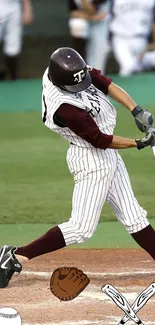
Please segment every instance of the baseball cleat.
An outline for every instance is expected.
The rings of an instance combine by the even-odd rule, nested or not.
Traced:
[[[17,247],[9,246],[6,245],[0,248],[0,288],[4,288],[7,287],[10,280],[15,272],[20,273],[22,270],[22,266],[18,260],[16,258],[15,253],[17,249]]]

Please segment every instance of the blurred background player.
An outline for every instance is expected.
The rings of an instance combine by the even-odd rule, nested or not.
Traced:
[[[110,0],[69,0],[69,10],[70,14],[69,23],[69,27],[72,40],[72,47],[78,51],[81,55],[89,64],[94,66],[101,70],[104,74],[108,54],[109,50],[108,39],[109,15]]]
[[[111,6],[111,21],[110,28],[112,35],[112,43],[113,51],[115,58],[119,65],[119,71],[120,75],[125,76],[132,74],[137,71],[142,70],[146,65],[153,66],[153,59],[154,53],[150,54],[146,57],[146,50],[148,51],[149,47],[147,47],[149,36],[155,27],[155,0],[117,0],[113,0]]]
[[[140,53],[139,60],[139,66],[141,70],[149,70],[155,67],[155,9],[154,11],[154,21],[152,25],[151,42],[147,44],[145,48],[141,54]]]
[[[16,80],[18,75],[18,67],[19,55],[21,51],[22,41],[22,24],[30,24],[33,19],[32,6],[30,0],[22,0],[22,2],[19,0],[0,0],[0,39],[3,43],[4,62],[10,79]],[[5,70],[0,72],[0,79],[5,79],[6,72]]]

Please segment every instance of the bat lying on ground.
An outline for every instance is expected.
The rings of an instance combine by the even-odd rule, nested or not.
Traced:
[[[155,283],[153,283],[149,286],[137,297],[132,306],[130,306],[128,302],[122,294],[115,288],[112,285],[108,284],[102,287],[101,290],[111,298],[119,308],[121,308],[126,314],[121,320],[118,325],[124,325],[129,319],[133,320],[136,324],[142,325],[143,324],[141,320],[136,315],[136,314],[147,302],[155,293]]]
[[[112,299],[119,308],[123,310],[130,319],[134,322],[139,325],[145,325],[142,322],[132,309],[125,297],[119,292],[116,288],[109,284],[108,284],[101,288],[102,291]]]
[[[136,314],[147,302],[155,293],[155,283],[152,283],[151,285],[147,287],[144,291],[142,291],[136,299],[131,307]],[[118,325],[124,325],[129,319],[129,318],[126,314],[119,323]]]

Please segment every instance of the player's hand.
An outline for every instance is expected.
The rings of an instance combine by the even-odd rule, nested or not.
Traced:
[[[28,25],[32,23],[34,17],[33,16],[33,11],[31,6],[27,8],[23,11],[22,19],[22,23],[25,25]]]
[[[140,150],[146,147],[151,145],[152,141],[155,137],[155,130],[153,127],[151,130],[151,128],[146,132],[146,136],[145,137],[141,139],[137,139],[135,140],[137,145],[137,149]]]
[[[90,20],[95,21],[100,21],[106,18],[108,15],[106,12],[100,12],[96,14],[95,14],[90,17]]]
[[[153,122],[153,118],[152,114],[147,111],[148,110],[143,110],[140,106],[136,106],[132,111],[132,115],[134,116],[135,120],[135,122],[138,128],[141,132],[144,132],[149,128],[147,127],[152,126]]]

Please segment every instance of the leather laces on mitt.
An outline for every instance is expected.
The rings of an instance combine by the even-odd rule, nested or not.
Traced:
[[[90,281],[86,274],[82,271],[74,267],[60,267],[53,272],[50,283],[50,287],[51,291],[59,300],[64,301],[68,301],[73,299],[79,295],[86,287],[89,283]]]

